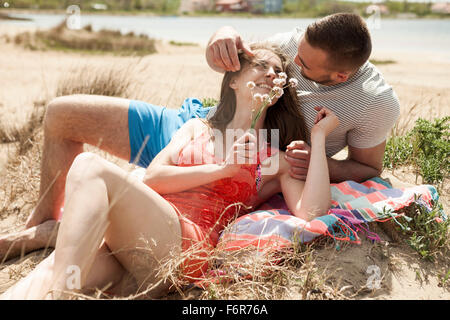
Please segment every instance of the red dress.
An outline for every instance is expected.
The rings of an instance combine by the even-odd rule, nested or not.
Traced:
[[[179,216],[182,233],[182,250],[192,255],[187,257],[183,264],[183,273],[190,278],[198,278],[205,272],[208,266],[206,259],[211,251],[217,244],[220,232],[237,216],[248,212],[258,201],[258,192],[257,188],[260,181],[260,155],[264,159],[270,156],[266,149],[259,153],[255,164],[246,164],[241,166],[241,170],[234,177],[221,179],[186,191],[162,195],[176,210]],[[188,143],[179,153],[178,166],[188,166],[206,164],[220,163],[221,160],[216,159],[213,154],[207,151],[207,147],[210,137],[207,129],[205,132]]]

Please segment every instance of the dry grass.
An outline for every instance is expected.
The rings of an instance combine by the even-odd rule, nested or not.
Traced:
[[[157,274],[158,280],[139,288],[130,278],[126,280],[122,287],[126,287],[120,296],[111,295],[107,289],[95,288],[90,289],[88,293],[67,293],[70,299],[125,299],[129,300],[155,298],[165,299],[230,300],[290,300],[294,299],[309,300],[348,299],[349,295],[345,292],[350,286],[341,286],[337,283],[330,280],[325,268],[319,267],[315,261],[315,252],[312,246],[318,246],[316,241],[314,244],[304,245],[296,244],[282,251],[261,253],[252,248],[245,248],[230,252],[225,252],[219,249],[208,253],[208,257],[205,261],[205,253],[203,249],[194,248],[180,254],[171,254],[167,259],[158,262]],[[207,261],[210,267],[205,278],[187,278],[180,272],[183,262],[186,258],[193,259],[202,259],[202,263]],[[171,283],[170,289],[171,293],[156,297],[153,290],[163,283]],[[150,244],[147,248],[140,248],[139,255],[153,256]]]
[[[93,53],[112,53],[116,55],[145,55],[155,53],[156,49],[155,41],[144,35],[137,35],[131,32],[123,35],[118,31],[103,30],[93,31],[90,25],[80,30],[71,30],[66,27],[66,21],[51,29],[42,31],[20,33],[14,37],[12,41],[16,44],[31,50],[42,50],[53,49],[67,51],[77,51]]]
[[[82,94],[101,95],[117,97],[124,97],[128,96],[129,90],[133,82],[131,76],[139,62],[138,60],[135,64],[121,65],[110,68],[98,67],[90,65],[86,65],[76,68],[71,72],[66,74],[59,82],[56,91],[56,96],[60,96],[78,94]]]

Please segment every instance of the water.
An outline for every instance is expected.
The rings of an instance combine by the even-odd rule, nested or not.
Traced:
[[[104,28],[118,30],[124,33],[132,31],[139,34],[145,34],[157,39],[172,40],[182,42],[193,42],[205,45],[213,33],[221,26],[230,25],[240,32],[244,39],[253,40],[258,40],[280,32],[287,32],[298,26],[304,28],[315,19],[248,18],[200,17],[174,17],[132,16],[86,15],[81,15],[81,26],[91,24],[95,30]],[[379,27],[371,29],[374,50],[386,50],[404,52],[438,53],[450,61],[450,20],[413,20],[381,19]],[[46,28],[54,26],[64,19],[66,15],[34,14],[18,14],[16,16],[32,18],[32,22],[14,21],[2,21],[0,25],[4,23],[21,25],[36,26],[40,28]]]

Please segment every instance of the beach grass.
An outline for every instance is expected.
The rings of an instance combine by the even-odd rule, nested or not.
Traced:
[[[137,35],[132,32],[123,35],[120,31],[106,30],[93,31],[92,26],[88,25],[80,30],[72,30],[67,28],[66,21],[64,21],[50,30],[40,30],[33,32],[24,32],[17,35],[12,40],[16,45],[20,45],[31,50],[57,50],[67,52],[77,52],[93,54],[110,54],[127,56],[132,55],[142,56],[155,53],[156,49],[155,40],[145,35]]]

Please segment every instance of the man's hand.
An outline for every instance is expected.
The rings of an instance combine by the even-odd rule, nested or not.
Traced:
[[[296,179],[302,180],[306,180],[309,165],[311,148],[306,142],[299,140],[297,141],[293,141],[288,145],[286,150],[285,157],[287,161],[291,166],[289,172],[291,176]]]
[[[234,72],[240,70],[240,65],[238,57],[238,50],[241,49],[249,55],[254,57],[254,55],[249,46],[244,42],[239,34],[231,27],[222,27],[212,36],[206,49],[206,58],[210,67],[219,72],[230,71]]]

